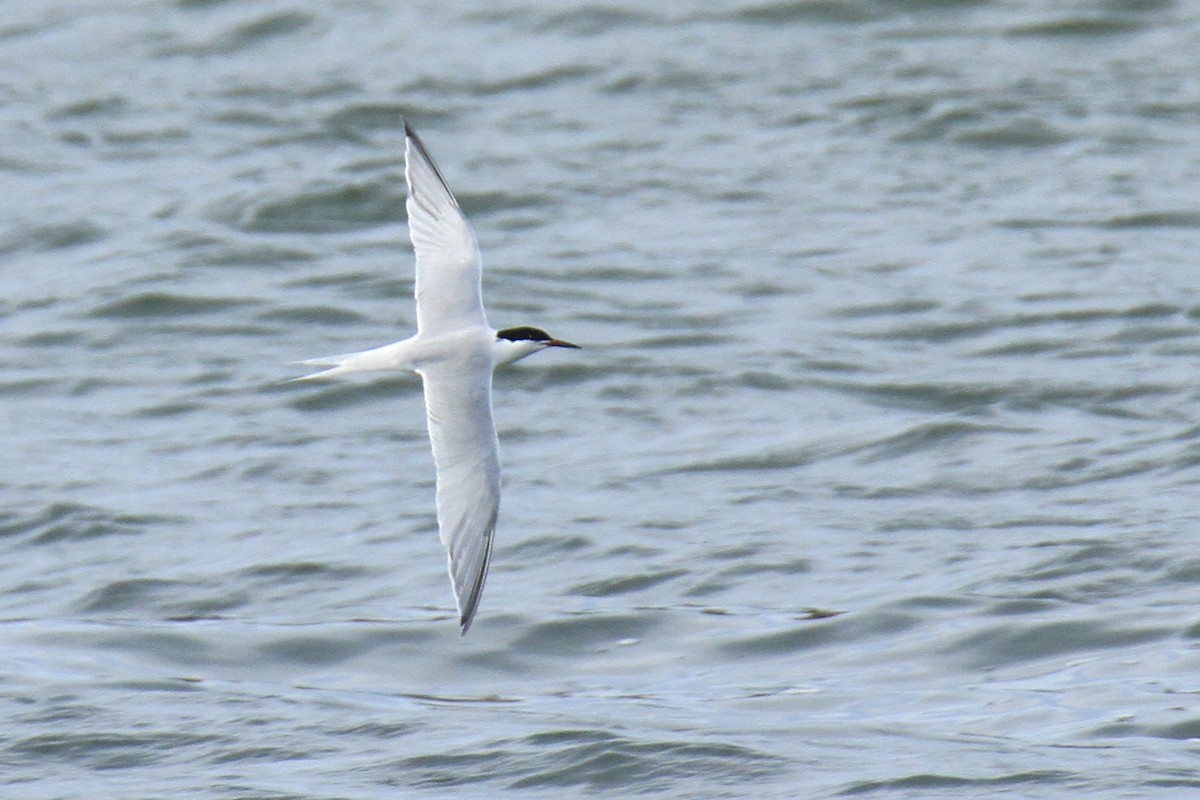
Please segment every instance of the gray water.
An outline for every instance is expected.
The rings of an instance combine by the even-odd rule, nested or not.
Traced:
[[[1200,80],[1200,8],[1190,2],[889,1],[625,2],[180,2],[6,3],[0,30],[0,406],[5,446],[0,464],[0,796],[18,798],[738,797],[1005,798],[1192,798],[1200,789],[1200,510]],[[498,375],[495,402],[507,480],[491,577],[473,631],[460,639],[433,511],[433,481],[418,380],[398,376],[323,386],[282,383],[303,371],[287,362],[390,343],[413,329],[411,254],[403,222],[402,114],[421,131],[479,232],[491,323],[538,325],[587,349],[542,354]]]

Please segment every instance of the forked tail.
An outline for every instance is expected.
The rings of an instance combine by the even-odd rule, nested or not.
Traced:
[[[402,371],[412,369],[405,354],[408,349],[404,341],[370,350],[304,360],[292,363],[325,368],[316,372],[289,380],[292,382],[334,378],[351,373],[369,371]]]
[[[286,382],[295,382],[333,378],[352,372],[359,371],[348,366],[351,360],[357,353],[338,356],[331,356],[292,362],[293,364],[325,368],[313,373],[290,379]]]

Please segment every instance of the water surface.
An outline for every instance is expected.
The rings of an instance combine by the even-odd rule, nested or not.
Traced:
[[[1196,490],[1200,457],[1196,278],[1200,20],[1189,3],[765,2],[675,4],[268,2],[18,4],[0,22],[0,271],[0,408],[7,442],[0,465],[1,780],[22,797],[376,798],[382,795],[758,797],[1191,797],[1198,787]],[[285,384],[295,360],[393,342],[413,328],[411,256],[403,223],[402,114],[421,131],[480,235],[491,323],[539,325],[587,349],[539,356],[498,375],[495,406],[507,471],[490,584],[470,636],[459,638],[433,512],[433,479],[418,381],[401,376],[324,386]]]

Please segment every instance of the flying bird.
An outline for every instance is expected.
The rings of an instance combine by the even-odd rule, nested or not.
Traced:
[[[578,349],[578,345],[552,337],[537,327],[523,326],[494,330],[487,321],[482,300],[481,259],[475,234],[429,152],[411,126],[405,123],[405,176],[409,192],[406,204],[410,236],[415,250],[417,333],[409,338],[375,349],[297,362],[326,369],[294,380],[327,379],[364,371],[415,371],[422,379],[429,434],[436,471],[436,504],[440,539],[448,551],[448,566],[464,636],[476,615],[489,565],[500,498],[501,468],[491,400],[493,369],[552,347]]]

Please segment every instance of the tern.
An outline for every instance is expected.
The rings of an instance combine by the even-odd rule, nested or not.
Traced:
[[[464,636],[476,615],[489,566],[500,498],[501,468],[491,400],[493,370],[551,347],[579,349],[577,345],[553,337],[537,327],[523,326],[495,330],[488,325],[482,300],[481,259],[475,234],[429,152],[411,126],[405,122],[405,176],[408,188],[406,208],[416,263],[415,291],[418,332],[409,338],[375,349],[297,362],[326,369],[294,380],[327,379],[364,371],[415,371],[422,379],[428,428],[436,472],[436,506],[440,539],[448,552],[448,567]]]

